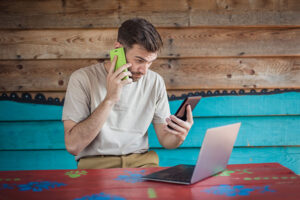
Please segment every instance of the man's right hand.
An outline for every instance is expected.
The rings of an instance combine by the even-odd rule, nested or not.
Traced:
[[[130,71],[124,72],[124,70],[129,68],[132,65],[129,63],[125,64],[114,72],[115,64],[116,66],[117,57],[116,55],[111,63],[107,78],[106,83],[107,94],[105,99],[110,102],[115,103],[119,101],[121,94],[122,89],[124,85],[132,83],[132,79],[130,78],[122,80],[124,77],[132,75]]]

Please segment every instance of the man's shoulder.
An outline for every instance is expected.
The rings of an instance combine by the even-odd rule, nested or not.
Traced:
[[[101,68],[102,66],[103,68],[103,63],[97,63],[84,67],[80,68],[74,71],[71,75],[72,78],[80,79],[83,78],[88,78],[90,79],[94,77],[97,77],[97,75],[99,72]]]
[[[154,84],[164,83],[164,81],[161,75],[154,71],[150,70],[148,70],[147,76],[147,80],[149,80],[153,81]]]
[[[143,88],[147,88],[148,90],[146,91],[150,91],[156,93],[160,93],[165,90],[166,90],[166,88],[164,80],[161,75],[156,72],[152,71],[153,70],[148,70],[147,74],[144,79],[142,84],[144,85]]]

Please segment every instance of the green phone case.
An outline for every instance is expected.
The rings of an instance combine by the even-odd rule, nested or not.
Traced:
[[[114,71],[115,71],[119,68],[127,63],[126,60],[125,52],[123,47],[115,49],[114,49],[110,51],[110,56],[111,62],[116,54],[118,57],[115,67]],[[127,76],[123,79],[121,80],[128,79],[128,76]],[[128,71],[126,68],[124,71]]]

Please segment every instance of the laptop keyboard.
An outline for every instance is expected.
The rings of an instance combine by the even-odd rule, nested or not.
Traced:
[[[162,179],[170,181],[186,182],[190,182],[194,169],[195,166],[193,165],[179,165],[160,171],[156,173],[152,174],[152,177],[158,179]]]
[[[191,179],[194,169],[194,165],[179,165],[174,167],[173,167],[169,169],[169,176],[171,180],[175,180],[183,182],[189,182]]]

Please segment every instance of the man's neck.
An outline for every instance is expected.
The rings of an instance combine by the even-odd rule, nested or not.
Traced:
[[[106,71],[108,74],[111,64],[111,62],[110,61],[106,61],[103,63]]]

